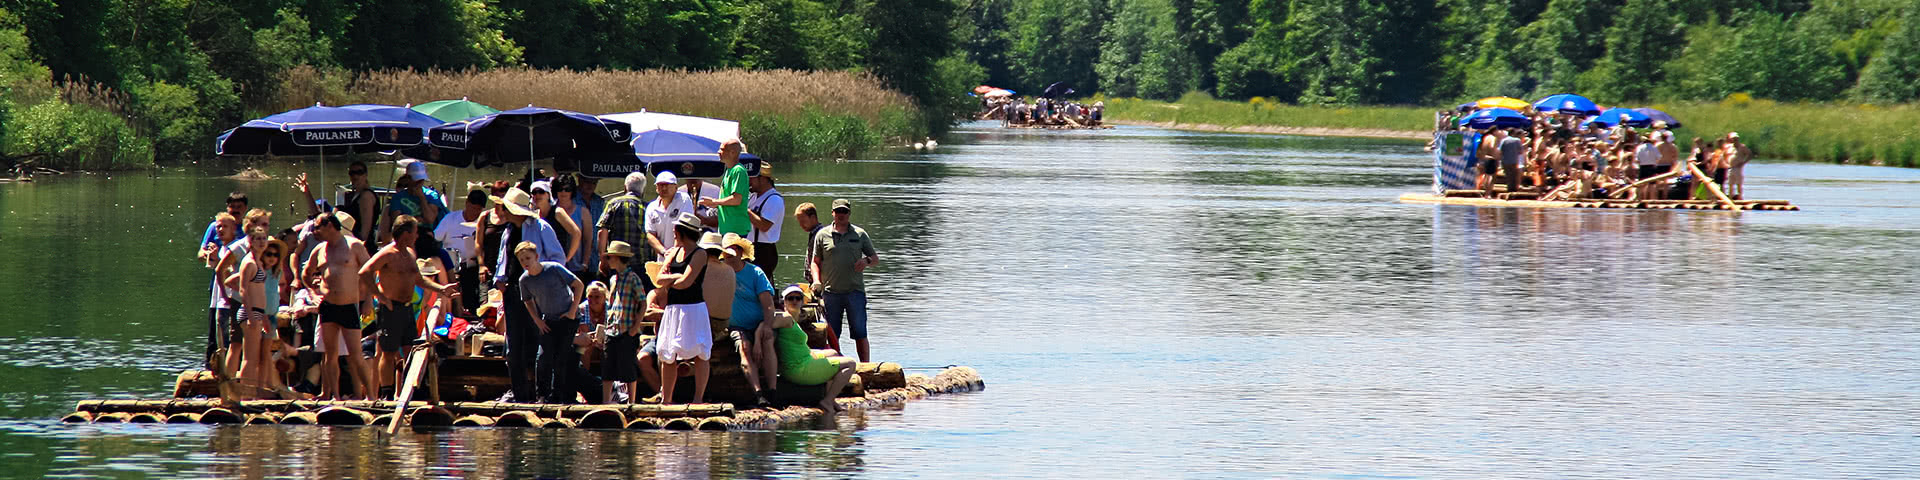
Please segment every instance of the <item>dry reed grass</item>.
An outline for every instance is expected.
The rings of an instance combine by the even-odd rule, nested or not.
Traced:
[[[360,74],[345,88],[346,96],[357,102],[405,105],[458,97],[507,110],[529,104],[598,114],[646,110],[738,120],[757,114],[798,116],[811,108],[834,114],[853,115],[875,124],[889,112],[912,108],[907,96],[885,88],[869,74],[783,70],[746,71],[742,70],[702,71],[668,70],[622,71],[601,70],[587,71],[545,70],[518,68],[483,71],[379,71]],[[291,93],[312,99],[312,90]]]

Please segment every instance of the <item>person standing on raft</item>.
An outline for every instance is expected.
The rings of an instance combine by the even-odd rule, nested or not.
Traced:
[[[657,287],[668,290],[667,305],[659,325],[657,352],[661,373],[661,405],[674,403],[674,392],[679,375],[678,364],[684,361],[691,362],[695,378],[693,403],[703,403],[709,371],[708,361],[713,341],[707,305],[703,290],[710,259],[706,246],[697,244],[703,230],[700,221],[692,212],[682,212],[675,224],[675,246],[667,252],[663,271],[656,277]],[[723,297],[715,301],[729,301]]]
[[[354,348],[362,336],[361,316],[365,308],[360,268],[371,259],[362,241],[347,235],[339,219],[347,215],[341,214],[337,216],[322,215],[317,234],[322,242],[308,262],[306,270],[317,274],[321,280],[312,286],[323,300],[318,309],[321,326],[320,342],[329,345],[345,344],[350,347],[342,351],[329,350],[322,360],[322,397],[335,399],[344,398],[339,379],[339,357],[345,356],[352,372],[356,372],[356,396],[369,400],[377,390],[375,375],[359,375],[359,372],[371,372],[358,348]]]
[[[865,230],[851,223],[851,202],[845,199],[837,199],[832,202],[832,223],[814,236],[810,246],[815,269],[823,286],[823,309],[829,329],[829,335],[837,346],[841,322],[844,318],[862,361],[870,361],[867,327],[868,314],[863,272],[879,262],[870,237]]]

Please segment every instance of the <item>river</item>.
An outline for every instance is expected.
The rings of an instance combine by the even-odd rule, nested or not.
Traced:
[[[779,165],[780,187],[792,204],[851,198],[883,261],[869,275],[875,356],[926,373],[950,364],[975,366],[988,383],[985,392],[931,398],[896,409],[856,412],[808,429],[769,432],[661,433],[486,429],[383,435],[370,428],[65,425],[56,421],[79,399],[165,397],[175,373],[198,364],[208,274],[190,258],[207,219],[236,188],[277,207],[276,228],[289,224],[287,181],[236,181],[197,166],[118,176],[80,175],[0,188],[0,449],[8,478],[401,477],[751,477],[1664,478],[1920,478],[1920,183],[1920,170],[1763,161],[1750,166],[1750,197],[1791,199],[1805,212],[1523,210],[1397,204],[1398,194],[1427,189],[1431,161],[1408,142],[1181,132],[1129,126],[1107,131],[1011,131],[970,123],[934,152]],[[801,240],[788,232],[778,281],[793,282]],[[462,172],[463,179],[504,176],[498,172]],[[338,161],[328,165],[329,180],[344,179]]]

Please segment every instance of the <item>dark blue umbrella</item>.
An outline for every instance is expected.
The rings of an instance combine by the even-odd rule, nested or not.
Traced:
[[[439,124],[437,119],[404,107],[384,105],[354,105],[331,107],[318,104],[312,107],[293,110],[249,121],[217,136],[215,148],[216,155],[320,156],[321,165],[320,183],[324,185],[324,156],[400,149],[421,144],[426,130]]]
[[[1621,116],[1626,116],[1626,125],[1631,127],[1642,128],[1650,126],[1653,121],[1645,114],[1632,109],[1615,107],[1602,112],[1594,118],[1588,121],[1588,123],[1610,128],[1619,124]]]
[[[418,157],[429,161],[457,167],[480,167],[518,163],[523,159],[531,164],[535,159],[624,151],[630,134],[630,126],[626,123],[571,111],[529,106],[433,127],[428,132],[428,144],[432,147]]]
[[[1517,111],[1506,108],[1495,107],[1478,110],[1460,121],[1460,125],[1475,129],[1500,128],[1524,128],[1530,126],[1532,122],[1529,118]]]
[[[1631,111],[1642,113],[1652,121],[1665,122],[1669,128],[1680,128],[1682,124],[1676,119],[1665,112],[1650,108],[1635,108]]]
[[[1542,99],[1534,104],[1535,110],[1542,112],[1588,115],[1595,115],[1602,112],[1597,105],[1589,99],[1579,95],[1567,93],[1552,95]]]
[[[690,133],[659,129],[634,133],[631,149],[623,154],[603,154],[597,153],[580,156],[578,171],[588,176],[604,178],[618,178],[632,172],[643,170],[651,176],[663,171],[670,171],[683,178],[709,178],[725,176],[725,167],[718,155],[721,140]],[[758,157],[743,152],[740,159],[752,175],[758,175],[760,164]]]

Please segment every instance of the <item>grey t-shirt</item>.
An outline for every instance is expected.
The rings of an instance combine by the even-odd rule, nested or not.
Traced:
[[[1525,149],[1525,142],[1517,137],[1508,137],[1499,143],[1499,153],[1502,165],[1507,166],[1516,166],[1520,164],[1522,155]]]
[[[523,272],[519,284],[522,299],[533,299],[540,311],[535,313],[544,319],[552,319],[566,313],[576,300],[570,286],[578,280],[563,264],[552,262],[541,262],[542,268],[539,275],[533,275]]]

